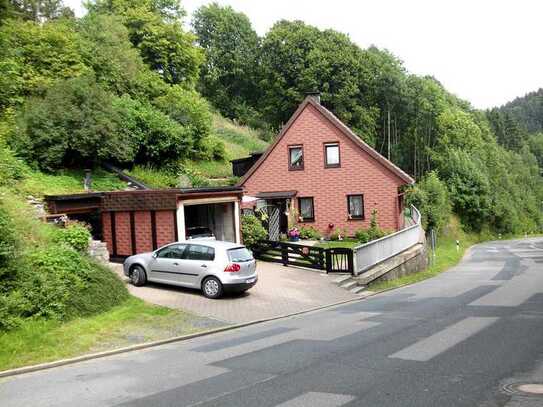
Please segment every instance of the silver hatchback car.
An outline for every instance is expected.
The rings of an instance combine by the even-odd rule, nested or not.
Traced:
[[[191,240],[171,243],[152,252],[144,253],[131,256],[126,259],[123,266],[125,275],[129,277],[132,284],[136,286],[142,286],[148,281],[198,289],[208,298],[219,298],[225,292],[243,292],[255,285],[258,279],[256,269],[256,262],[251,252],[245,246],[229,242],[219,241],[201,241]]]

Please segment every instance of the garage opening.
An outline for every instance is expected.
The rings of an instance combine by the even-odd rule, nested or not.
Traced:
[[[205,234],[206,230],[210,231],[217,240],[236,242],[235,213],[235,207],[234,202],[227,202],[223,203],[195,204],[184,204],[185,227],[185,231],[187,238],[198,235],[201,236]]]

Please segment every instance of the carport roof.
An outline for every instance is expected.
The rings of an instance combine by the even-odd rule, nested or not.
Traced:
[[[293,190],[290,191],[280,191],[264,192],[258,193],[255,195],[257,198],[266,199],[272,199],[291,198],[297,195],[297,191]]]
[[[102,192],[84,193],[61,195],[51,195],[45,196],[45,200],[51,213],[57,213],[56,206],[56,202],[66,202],[63,207],[64,211],[69,211],[71,206],[78,206],[82,202],[86,201],[90,198],[94,198],[98,201],[94,208],[107,211],[162,210],[175,210],[177,207],[177,200],[187,197],[194,199],[216,196],[227,196],[231,195],[240,196],[243,191],[241,187],[233,186],[226,186],[224,187],[209,187],[189,188],[134,190]]]

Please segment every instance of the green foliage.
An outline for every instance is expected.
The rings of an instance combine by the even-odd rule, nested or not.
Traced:
[[[200,73],[200,87],[203,95],[207,97],[220,112],[227,117],[240,119],[243,123],[247,123],[259,114],[246,103],[249,101],[254,102],[258,101],[259,88],[256,81],[257,58],[259,39],[248,18],[242,13],[235,12],[230,6],[221,7],[216,2],[208,5],[201,6],[194,14],[192,25],[197,36],[199,45],[204,49],[206,58]]]
[[[84,76],[77,78],[58,82],[47,91],[44,98],[32,98],[27,102],[20,121],[21,131],[20,138],[13,141],[19,154],[33,164],[43,169],[52,170],[63,166],[78,165],[92,166],[101,161],[113,159],[119,162],[128,162],[133,160],[138,145],[129,135],[119,130],[122,118],[112,106],[114,96],[99,87],[92,76]]]
[[[178,0],[173,0],[136,0],[97,0],[87,5],[91,13],[106,14],[113,14],[118,15],[128,30],[130,41],[140,52],[143,59],[154,71],[159,73],[166,82],[174,84],[182,84],[189,87],[194,87],[199,74],[199,69],[204,59],[203,53],[195,44],[196,37],[192,34],[183,30],[181,17],[185,14]]]
[[[319,240],[322,236],[320,232],[313,227],[311,226],[306,227],[304,226],[299,229],[301,239],[314,240]]]
[[[370,241],[370,235],[368,231],[362,228],[355,231],[355,239],[361,243],[366,243]]]
[[[206,138],[210,135],[212,126],[212,118],[207,101],[194,91],[186,90],[179,86],[172,86],[165,95],[157,98],[154,102],[156,106],[173,120],[180,124],[190,136],[193,145],[194,155],[210,153],[213,158],[216,153],[220,155],[220,146],[215,150],[213,145],[205,144]]]
[[[263,94],[259,101],[258,110],[262,112],[267,121],[276,128],[286,122],[307,91],[318,89],[321,93],[322,102],[366,140],[373,143],[378,115],[376,108],[365,106],[367,95],[363,80],[366,68],[362,63],[366,54],[345,35],[332,30],[321,31],[300,21],[280,21],[273,26],[262,41],[260,52],[260,78],[259,85]]]
[[[85,253],[88,249],[89,245],[89,239],[91,238],[91,234],[88,227],[81,223],[73,221],[69,221],[64,228],[59,228],[57,232],[55,240],[59,243],[64,244],[81,253]]]
[[[446,186],[439,178],[436,172],[432,171],[424,176],[408,193],[407,203],[415,206],[421,212],[424,230],[434,229],[438,233],[447,222],[451,213],[451,205],[448,191]]]
[[[255,246],[255,245],[259,240],[263,240],[267,237],[267,233],[260,220],[256,216],[252,215],[243,215],[241,221],[241,225],[242,237],[244,245],[250,248]]]
[[[17,195],[6,193],[8,199],[2,201],[0,208],[0,228],[1,244],[8,258],[2,257],[4,264],[0,266],[0,331],[14,328],[27,319],[44,319],[67,320],[80,316],[89,315],[104,311],[126,300],[129,296],[123,283],[113,272],[97,264],[85,255],[75,250],[71,245],[82,251],[88,242],[89,232],[77,225],[71,225],[63,231],[34,219],[26,205],[16,204]]]
[[[180,179],[179,175],[171,172],[166,169],[160,169],[146,165],[137,165],[128,171],[129,174],[142,182],[151,188],[179,188]]]
[[[13,226],[7,212],[0,206],[0,281],[5,273],[4,274],[4,269],[12,262],[15,255],[16,244],[17,244],[16,238],[13,230]]]
[[[368,233],[369,241],[375,240],[385,236],[387,234],[379,227],[378,218],[378,212],[375,208],[371,211],[370,226],[367,232]]]

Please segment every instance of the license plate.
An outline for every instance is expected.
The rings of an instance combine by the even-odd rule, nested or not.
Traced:
[[[256,278],[250,278],[252,279],[248,279],[247,278],[246,283],[252,283],[256,281]]]

